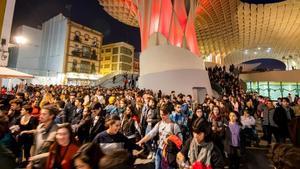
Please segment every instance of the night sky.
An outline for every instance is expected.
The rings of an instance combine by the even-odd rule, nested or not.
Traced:
[[[25,25],[33,27],[37,27],[47,20],[61,13],[68,17],[72,20],[81,24],[99,31],[104,34],[104,40],[103,44],[123,41],[131,44],[135,46],[136,51],[140,51],[140,36],[139,29],[124,24],[113,18],[104,11],[102,7],[97,0],[16,0],[15,12],[14,13],[13,25],[12,36],[13,36],[16,28],[21,25]]]

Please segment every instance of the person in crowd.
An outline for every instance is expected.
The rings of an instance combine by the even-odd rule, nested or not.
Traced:
[[[195,120],[192,126],[193,137],[189,138],[185,143],[182,149],[177,155],[177,161],[180,167],[184,168],[188,168],[191,166],[201,165],[206,167],[207,168],[220,169],[224,168],[224,162],[222,154],[218,147],[214,145],[211,139],[211,125],[202,117],[200,117]]]
[[[182,136],[180,128],[177,124],[172,122],[169,118],[169,114],[170,114],[165,107],[161,107],[160,111],[160,115],[162,120],[156,124],[152,130],[136,144],[141,145],[144,143],[145,143],[156,136],[160,137],[159,138],[158,143],[159,145],[156,152],[155,159],[155,169],[161,169],[162,157],[162,151],[164,144],[164,140],[171,134],[178,136],[182,141]]]
[[[224,130],[224,126],[225,120],[220,113],[220,110],[218,106],[214,106],[212,107],[212,111],[209,115],[208,121],[211,123],[212,129],[212,134],[211,136],[214,142],[219,149],[223,152],[224,150],[223,139],[225,131]]]
[[[22,100],[18,99],[14,99],[10,101],[10,106],[11,104],[10,110],[8,112],[9,122],[9,126],[17,125],[15,124],[20,120],[21,116],[21,112]]]
[[[132,152],[133,150],[137,150],[139,151],[143,149],[137,145],[126,137],[125,135],[120,132],[121,126],[121,121],[120,117],[114,114],[111,115],[107,116],[105,124],[106,124],[107,130],[104,131],[100,133],[94,138],[93,142],[99,144],[99,145],[101,149],[104,154],[112,154],[113,152],[120,151],[124,150],[129,152],[132,156]]]
[[[99,163],[99,168],[104,169],[131,169],[133,167],[131,163],[129,162],[132,161],[128,158],[130,157],[127,151],[117,151],[113,153],[112,154],[103,156],[100,160]]]
[[[241,143],[241,136],[240,131],[241,133],[241,127],[238,122],[238,117],[237,112],[230,112],[229,115],[229,122],[225,130],[226,131],[225,135],[224,148],[226,155],[227,157],[228,155],[229,163],[229,168],[232,169],[238,169],[240,166],[240,158],[242,146]]]
[[[76,97],[76,95],[75,97],[76,93],[72,92],[69,97],[69,99],[65,106],[64,110],[66,119],[66,122],[70,123],[73,121],[71,121],[72,119],[71,118],[73,113],[76,108],[75,103],[74,105]]]
[[[21,111],[21,116],[22,116],[20,120],[17,124],[19,127],[19,129],[17,137],[19,147],[24,150],[24,153],[21,150],[21,153],[19,155],[19,162],[21,162],[23,158],[22,154],[24,154],[24,160],[25,159],[27,163],[29,161],[30,153],[31,146],[33,145],[33,134],[31,133],[26,133],[26,131],[30,131],[36,129],[38,123],[37,119],[32,116],[31,117],[32,107],[29,105],[23,105]]]
[[[0,113],[0,145],[4,146],[1,148],[5,151],[9,151],[11,155],[9,156],[13,155],[13,157],[16,157],[18,154],[18,149],[17,143],[13,135],[9,129],[9,118],[5,115],[2,113]]]
[[[79,150],[74,154],[73,159],[73,164],[74,168],[79,169],[98,169],[98,165],[99,161],[104,155],[99,146],[99,145],[92,142],[88,143],[87,143],[81,146]]]
[[[40,123],[37,127],[36,130],[27,131],[23,131],[23,134],[27,134],[34,133],[35,135],[34,141],[35,143],[35,149],[33,152],[33,156],[29,159],[30,161],[29,166],[33,168],[44,168],[46,163],[47,157],[49,154],[49,149],[52,144],[55,140],[56,130],[57,130],[57,126],[54,121],[56,114],[57,116],[58,110],[55,105],[45,105],[41,110],[40,119]]]
[[[266,135],[266,139],[268,143],[268,146],[270,146],[272,140],[272,136],[273,134],[275,138],[277,143],[280,141],[279,132],[277,124],[274,121],[274,117],[275,107],[272,102],[271,100],[267,100],[266,103],[267,109],[268,110],[263,112],[263,127]]]
[[[170,115],[170,120],[174,123],[178,124],[181,130],[183,137],[184,138],[186,138],[188,134],[187,135],[188,130],[187,127],[188,117],[182,113],[182,105],[178,103],[176,104],[175,105],[175,111],[173,111]]]
[[[195,121],[196,120],[199,118],[203,118],[205,119],[204,113],[203,112],[202,107],[200,104],[197,106],[196,107],[193,114],[192,113],[192,117],[193,118],[189,119],[189,125],[188,123],[189,129],[189,131],[192,131],[192,125]]]
[[[300,98],[298,97],[295,101],[295,105],[292,107],[296,117],[300,117]]]
[[[92,121],[91,116],[91,111],[89,107],[85,107],[83,110],[83,114],[82,118],[76,127],[75,132],[76,137],[79,141],[81,144],[89,141],[89,132],[91,125]]]
[[[61,101],[57,101],[56,106],[58,107],[59,111],[59,112],[56,117],[55,119],[55,123],[57,124],[61,124],[66,122],[66,118],[65,116],[66,114],[64,110],[65,104],[65,102],[60,100]]]
[[[91,109],[92,114],[91,115],[91,124],[89,130],[89,139],[87,140],[91,141],[94,140],[95,136],[99,133],[105,130],[105,114],[103,110],[102,105],[100,103],[96,103]]]
[[[116,101],[116,97],[114,96],[110,96],[108,100],[108,104],[109,103],[105,108],[104,110],[105,110],[107,115],[113,114],[117,114],[117,109],[115,105],[114,105]]]
[[[117,113],[120,117],[121,119],[123,116],[124,111],[125,113],[126,105],[127,107],[126,101],[123,97],[121,100],[120,98],[119,104],[117,108]]]
[[[147,98],[149,99],[147,112],[143,112],[146,114],[142,114],[142,118],[141,116],[142,121],[146,124],[142,124],[142,126],[145,130],[145,134],[148,134],[158,122],[159,120],[159,113],[156,106],[156,100],[152,97]],[[156,145],[156,144],[154,140],[149,140],[146,144],[147,151],[149,151],[148,159],[152,159],[154,157],[154,153]]]
[[[251,141],[255,141],[255,145],[258,146],[259,142],[258,136],[257,136],[255,128],[256,122],[255,118],[252,116],[251,116],[249,111],[247,110],[249,109],[245,109],[243,112],[243,115],[241,117],[242,131],[245,136],[245,139],[250,141],[250,145],[251,145]]]
[[[16,143],[11,135],[10,135],[8,127],[9,121],[7,117],[3,114],[0,114],[0,164],[1,168],[6,169],[12,169],[17,167],[17,165],[15,159],[15,155],[12,150],[13,147],[17,147],[15,146],[17,145],[12,143]]]
[[[279,135],[281,144],[282,142],[283,144],[286,140],[286,138],[290,138],[290,136],[288,128],[288,124],[295,116],[293,109],[289,106],[290,101],[289,100],[288,98],[282,98],[282,101],[281,106],[277,107],[275,110],[273,118],[275,123],[278,127]]]
[[[74,105],[75,105],[75,109],[73,110],[71,120],[71,124],[74,125],[78,124],[82,118],[83,107],[82,105],[84,101],[82,98],[77,97],[75,100]]]
[[[34,100],[32,104],[33,111],[32,109],[31,115],[38,120],[39,119],[40,111],[41,110],[39,106],[40,102],[39,98],[34,98]]]
[[[57,128],[56,132],[55,141],[51,146],[49,150],[49,154],[46,165],[45,169],[71,169],[72,165],[72,156],[77,152],[78,148],[78,147],[75,143],[75,141],[72,133],[72,129],[70,125],[71,124],[62,124]]]
[[[121,123],[121,131],[130,141],[135,142],[140,138],[141,134],[141,130],[138,123],[137,116],[133,114],[133,107],[130,105],[128,105],[125,110],[124,116]]]

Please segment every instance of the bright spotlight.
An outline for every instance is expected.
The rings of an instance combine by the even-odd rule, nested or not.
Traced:
[[[28,41],[25,37],[21,36],[16,36],[15,39],[16,43],[20,45],[26,44]]]

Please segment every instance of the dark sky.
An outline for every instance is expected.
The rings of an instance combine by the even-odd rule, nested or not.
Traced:
[[[139,29],[134,27],[128,26],[116,20],[106,13],[103,9],[99,4],[97,0],[16,0],[16,4],[15,9],[13,23],[13,35],[16,28],[21,25],[25,25],[33,27],[36,27],[57,14],[62,13],[66,16],[70,17],[74,21],[99,31],[104,34],[104,44],[123,41],[131,44],[135,46],[136,51],[140,51],[140,36]],[[67,9],[71,6],[71,10]]]

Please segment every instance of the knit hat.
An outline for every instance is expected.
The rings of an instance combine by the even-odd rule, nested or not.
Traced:
[[[114,104],[116,100],[117,99],[113,96],[109,97],[109,101],[108,99],[109,103],[110,104]]]

